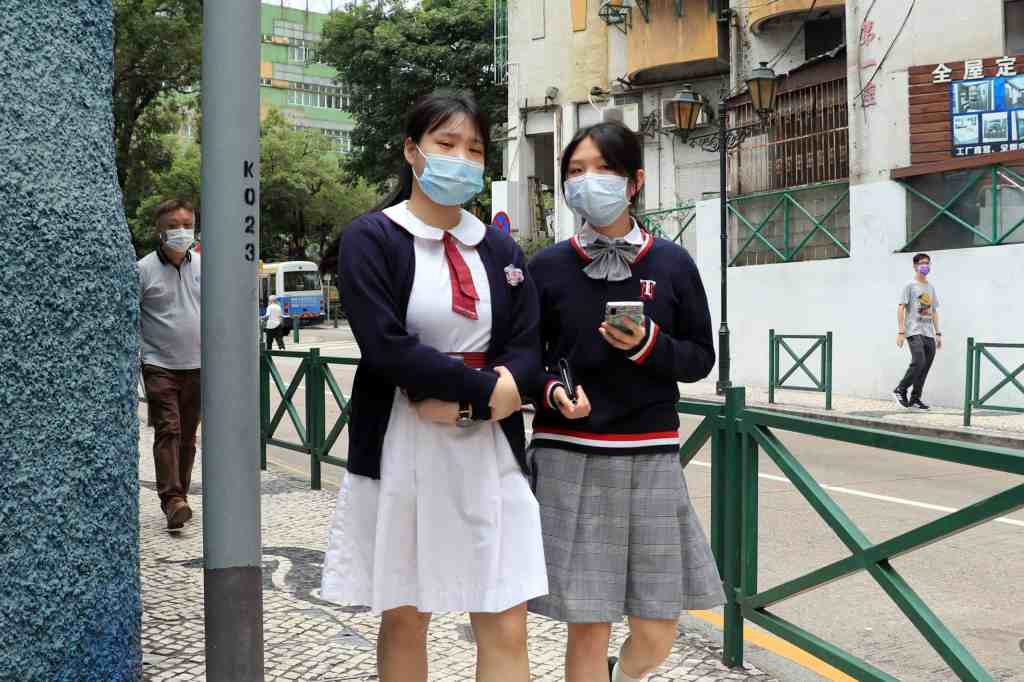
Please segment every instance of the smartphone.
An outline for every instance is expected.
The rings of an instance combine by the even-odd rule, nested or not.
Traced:
[[[625,320],[630,319],[643,328],[645,320],[644,304],[638,301],[632,302],[610,302],[606,303],[605,314],[605,321],[617,329],[628,334],[632,332],[625,326]]]

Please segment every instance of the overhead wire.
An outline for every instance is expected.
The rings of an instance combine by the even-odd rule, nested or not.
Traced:
[[[917,0],[912,0],[902,23],[899,29],[880,60],[871,76],[858,93],[852,98],[855,100],[862,97],[880,72],[886,60],[891,53],[896,43],[905,29],[915,6]]]

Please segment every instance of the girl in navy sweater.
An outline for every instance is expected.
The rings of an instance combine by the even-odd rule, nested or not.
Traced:
[[[432,612],[470,612],[478,648],[477,681],[526,682],[529,678],[526,639],[526,600],[548,592],[538,506],[527,481],[520,392],[530,393],[541,370],[536,295],[520,248],[501,231],[489,228],[459,207],[481,191],[489,127],[477,102],[468,94],[438,92],[421,100],[408,115],[399,188],[383,210],[361,216],[344,230],[337,256],[340,296],[362,353],[352,393],[348,474],[340,490],[324,565],[321,594],[331,601],[368,606],[382,615],[378,644],[378,672],[381,682],[427,681],[426,633]]]
[[[585,221],[580,233],[535,255],[528,266],[540,295],[543,360],[549,371],[535,420],[531,453],[541,514],[551,594],[530,600],[530,610],[568,623],[567,682],[642,681],[665,660],[677,635],[677,621],[683,610],[709,608],[724,602],[722,586],[708,543],[690,502],[679,460],[678,382],[696,382],[709,374],[715,358],[706,296],[694,262],[683,248],[642,231],[629,212],[644,182],[641,141],[627,127],[614,123],[604,123],[579,131],[562,155],[563,190],[569,206]],[[615,321],[623,330],[604,322],[606,302],[642,302],[643,322]],[[607,659],[611,623],[629,617],[630,634],[617,658]],[[570,395],[558,369],[566,360],[577,389]]]

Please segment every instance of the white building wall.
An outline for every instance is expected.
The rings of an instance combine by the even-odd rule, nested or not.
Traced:
[[[851,258],[728,268],[730,334],[733,383],[766,386],[768,377],[768,332],[773,328],[782,333],[834,333],[834,386],[836,393],[879,398],[889,395],[909,363],[909,351],[895,346],[897,298],[904,284],[913,277],[911,253],[903,253],[907,232],[907,194],[901,185],[888,179],[891,168],[909,165],[909,116],[907,70],[909,66],[999,55],[1003,49],[1001,0],[982,0],[973,4],[970,22],[943,0],[918,0],[909,22],[876,77],[878,104],[865,110],[858,102],[851,105]],[[1014,245],[933,251],[932,281],[936,288],[945,347],[939,352],[927,384],[926,397],[936,405],[955,407],[963,404],[967,336],[990,342],[1024,342],[1024,299],[1018,276],[1024,245]],[[707,289],[715,327],[720,321],[719,202],[713,199],[699,203],[694,252]],[[850,98],[858,94],[859,61],[880,60],[905,17],[910,0],[877,3],[871,15],[878,38],[860,53],[850,52]],[[859,45],[862,10],[871,0],[848,1],[848,45]],[[773,52],[753,38],[748,54]],[[1012,371],[1024,358],[1008,361]],[[865,81],[876,67],[865,68]],[[983,384],[991,387],[991,372]]]

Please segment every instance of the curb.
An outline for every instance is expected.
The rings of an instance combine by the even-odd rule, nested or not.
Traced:
[[[780,654],[761,647],[745,639],[743,645],[743,660],[763,672],[785,682],[818,682],[831,679],[819,674]],[[724,647],[723,632],[712,624],[685,611],[679,620],[678,631],[682,633],[688,632],[697,633],[706,637],[720,647]]]
[[[1009,435],[1003,432],[979,429],[975,427],[949,427],[929,426],[848,415],[809,407],[804,408],[784,407],[758,402],[750,402],[745,406],[748,408],[775,412],[789,416],[817,419],[834,423],[912,435],[940,439],[952,440],[977,445],[1000,447],[1019,450],[1024,450],[1024,433],[1020,436]],[[720,404],[724,401],[718,395],[710,396],[684,396],[680,400],[695,400]]]
[[[957,428],[926,426],[838,414],[813,409],[801,410],[756,404],[749,406],[774,411],[785,415],[803,417],[812,416],[817,419],[834,423],[871,428],[925,437],[958,441],[970,444],[1000,447],[1012,449],[1024,449],[1024,437],[1009,436],[998,432],[983,430],[969,430],[965,427]]]

